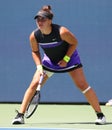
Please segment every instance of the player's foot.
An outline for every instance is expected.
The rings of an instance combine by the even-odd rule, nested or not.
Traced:
[[[98,113],[97,116],[97,118],[95,122],[96,125],[102,125],[106,124],[106,119],[104,115],[102,114],[104,113]]]
[[[13,119],[12,124],[24,124],[24,114],[17,112],[18,113],[16,117]]]

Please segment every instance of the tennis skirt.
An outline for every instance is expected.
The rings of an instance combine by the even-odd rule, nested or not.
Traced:
[[[83,67],[82,66],[79,55],[77,51],[78,50],[76,50],[71,57],[69,62],[68,62],[66,67],[61,67],[57,64],[55,64],[52,62],[51,61],[47,55],[45,53],[42,61],[43,67],[44,69],[51,72],[58,72],[56,73],[68,72],[75,69],[79,68]]]

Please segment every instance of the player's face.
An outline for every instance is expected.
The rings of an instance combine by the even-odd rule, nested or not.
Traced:
[[[42,30],[48,28],[51,23],[50,21],[52,21],[47,18],[42,17],[38,17],[36,20],[37,25],[40,30]]]
[[[41,22],[43,22],[41,23],[46,22],[47,18],[41,17],[37,17],[36,21],[37,19],[37,23]]]

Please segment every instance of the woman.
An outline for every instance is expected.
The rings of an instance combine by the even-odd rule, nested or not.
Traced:
[[[89,85],[86,80],[84,75],[82,66],[79,55],[76,49],[77,45],[77,40],[73,34],[65,27],[58,25],[52,23],[53,15],[52,11],[50,6],[43,6],[43,8],[36,14],[35,18],[38,29],[37,29],[31,33],[30,37],[30,41],[32,50],[32,56],[35,63],[37,67],[37,69],[35,73],[31,83],[26,92],[23,99],[20,110],[17,115],[12,122],[12,124],[23,124],[24,122],[24,115],[26,108],[28,104],[35,92],[39,81],[40,75],[42,75],[44,69],[46,72],[43,83],[44,84],[47,79],[52,76],[54,72],[68,72],[71,77],[76,85],[85,96],[88,101],[95,111],[97,116],[96,122],[94,123],[99,124],[105,124],[106,120],[104,115],[101,111],[97,97],[94,91]],[[41,58],[39,50],[39,45],[44,51],[44,57],[41,61]]]

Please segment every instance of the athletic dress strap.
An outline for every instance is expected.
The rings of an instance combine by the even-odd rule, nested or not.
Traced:
[[[69,62],[68,62],[66,67],[60,67],[58,64],[59,61],[63,59],[63,58],[66,54],[67,51],[69,47],[69,44],[61,39],[60,34],[60,28],[61,26],[54,24],[52,24],[52,32],[48,35],[46,35],[42,34],[40,30],[39,29],[35,30],[34,34],[37,41],[43,50],[44,52],[44,56],[42,60],[43,65],[44,69],[52,72],[67,72],[74,69],[81,67],[82,67],[82,66],[79,55],[78,56],[78,52],[79,51],[75,50],[71,57]]]

